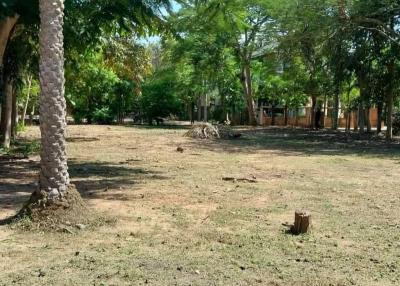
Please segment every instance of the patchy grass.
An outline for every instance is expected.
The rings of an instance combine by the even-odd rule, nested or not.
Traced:
[[[0,225],[0,285],[276,285],[368,285],[400,285],[400,200],[398,180],[400,176],[400,150],[398,142],[386,143],[378,138],[322,132],[282,129],[241,129],[244,138],[233,140],[207,141],[184,138],[185,128],[94,126],[70,126],[69,131],[70,174],[89,207],[107,217],[116,219],[115,223],[71,233],[22,232]],[[27,159],[0,161],[0,219],[4,219],[14,214],[28,198],[37,181],[38,156],[31,156]],[[286,224],[292,223],[295,209],[308,209],[312,214],[313,224],[312,233],[302,236],[293,236],[287,233]],[[37,140],[39,133],[37,128],[30,128],[23,134],[27,141]],[[255,178],[256,183],[221,180],[226,176],[238,178]],[[182,146],[184,153],[176,152],[177,146]]]
[[[0,148],[0,159],[3,158],[28,157],[26,156],[33,155],[39,153],[41,148],[39,140],[29,140],[23,139],[21,140],[14,140],[11,142],[11,146],[9,149],[5,149],[1,147]]]

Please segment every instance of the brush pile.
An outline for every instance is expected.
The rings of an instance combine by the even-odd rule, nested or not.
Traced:
[[[195,125],[187,132],[186,132],[184,136],[196,139],[232,139],[241,137],[241,134],[234,132],[229,126],[221,125],[213,125],[209,123],[201,123]]]

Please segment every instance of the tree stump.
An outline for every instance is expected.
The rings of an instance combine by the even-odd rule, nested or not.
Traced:
[[[296,235],[303,234],[307,233],[309,231],[311,224],[311,214],[310,214],[306,211],[296,211],[295,214],[295,220],[294,224],[291,229],[292,233]]]

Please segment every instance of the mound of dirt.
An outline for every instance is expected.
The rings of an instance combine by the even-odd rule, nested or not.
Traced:
[[[186,137],[188,137],[196,139],[232,139],[241,137],[241,133],[236,133],[231,127],[223,125],[213,125],[209,123],[202,123],[194,125],[193,125],[191,129],[183,135]]]
[[[71,185],[62,199],[58,201],[50,203],[47,202],[45,193],[39,193],[35,192],[25,206],[21,210],[14,221],[16,223],[28,221],[30,222],[28,224],[22,223],[21,228],[38,229],[68,230],[67,226],[76,226],[79,228],[91,223],[95,217],[93,212],[89,210],[74,185]]]

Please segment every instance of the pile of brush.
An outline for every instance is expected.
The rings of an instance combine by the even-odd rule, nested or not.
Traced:
[[[223,125],[213,125],[209,123],[199,123],[201,124],[197,124],[193,125],[191,129],[187,132],[186,132],[184,136],[196,139],[232,139],[241,137],[241,134],[234,132],[231,127]]]

